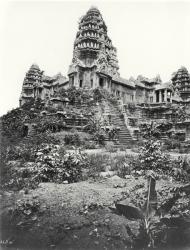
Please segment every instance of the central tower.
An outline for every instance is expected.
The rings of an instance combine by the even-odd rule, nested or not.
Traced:
[[[95,7],[91,7],[86,14],[80,19],[79,26],[74,45],[72,64],[70,65],[68,74],[69,78],[69,82],[70,86],[82,87],[93,88],[100,87],[109,89],[111,87],[111,83],[112,77],[119,77],[119,69],[117,57],[116,52],[117,54],[116,48],[112,44],[111,40],[107,34],[107,27],[105,23],[99,10]]]

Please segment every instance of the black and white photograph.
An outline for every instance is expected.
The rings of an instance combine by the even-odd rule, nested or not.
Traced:
[[[155,0],[91,1],[1,0],[0,5],[0,52],[1,56],[0,79],[0,249],[5,250],[130,250],[190,250],[190,0]]]

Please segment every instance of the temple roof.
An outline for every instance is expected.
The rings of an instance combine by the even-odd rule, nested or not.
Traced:
[[[42,80],[43,86],[50,87],[53,85],[55,86],[56,85],[63,85],[68,82],[68,78],[67,78],[60,73],[59,73],[55,75],[50,77],[51,76],[44,75],[42,76]]]
[[[35,69],[40,70],[39,66],[38,65],[34,63],[34,64],[31,65],[30,69]]]
[[[88,13],[92,11],[94,11],[100,13],[99,9],[97,7],[93,6],[91,6],[89,10],[86,12]]]
[[[182,101],[182,98],[180,96],[176,95],[175,94],[172,98],[173,101],[180,102]]]
[[[135,85],[142,88],[145,88],[145,84],[141,82],[137,81],[135,81]]]
[[[135,88],[135,84],[133,82],[123,78],[119,76],[116,76],[112,78],[112,80],[121,84],[126,85],[130,87]]]
[[[171,82],[167,82],[165,83],[161,83],[163,84],[156,85],[155,89],[157,90],[164,89],[168,89],[173,90],[173,87]]]

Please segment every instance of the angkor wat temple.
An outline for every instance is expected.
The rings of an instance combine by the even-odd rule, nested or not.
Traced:
[[[121,99],[124,104],[129,102],[140,103],[161,103],[166,102],[179,103],[190,102],[190,77],[186,68],[182,67],[172,76],[171,82],[162,83],[159,75],[152,79],[149,79],[140,75],[135,79],[132,77],[128,80],[121,77],[119,73],[119,69],[117,55],[117,49],[113,46],[112,41],[107,34],[107,27],[98,8],[91,7],[88,12],[81,18],[74,43],[73,57],[71,65],[69,67],[68,78],[64,77],[60,73],[52,77],[46,76],[37,65],[33,64],[26,74],[23,85],[20,101],[20,105],[21,105],[31,98],[39,98],[44,99],[54,94],[54,92],[61,88],[67,88],[70,86],[74,86],[78,88],[98,88],[96,87],[104,88],[113,93]]]
[[[138,114],[135,113],[128,115],[125,124],[128,128],[137,126],[143,119],[147,120],[162,119],[170,120],[173,116],[176,110],[173,105],[186,106],[190,105],[190,75],[185,67],[181,67],[177,72],[173,73],[169,82],[163,82],[158,74],[155,78],[150,79],[141,75],[136,78],[125,79],[120,76],[117,55],[117,51],[107,33],[107,27],[98,8],[92,7],[87,12],[80,20],[77,34],[74,43],[73,56],[71,64],[68,71],[68,77],[64,76],[60,73],[52,77],[44,75],[46,74],[34,63],[26,74],[23,84],[20,100],[20,106],[32,99],[39,98],[43,100],[52,100],[56,93],[62,89],[67,89],[73,86],[77,88],[91,89],[100,88],[105,89],[116,97],[120,102],[120,106],[125,113],[127,104],[132,104],[136,105],[137,109],[141,109]],[[175,126],[178,132],[186,135],[186,139],[190,137],[190,121],[184,121]],[[133,133],[136,129],[132,129],[131,136]]]

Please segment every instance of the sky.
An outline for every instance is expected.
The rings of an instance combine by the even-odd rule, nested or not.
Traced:
[[[78,27],[79,18],[86,13],[91,6],[95,6],[99,9],[108,28],[108,34],[117,50],[121,76],[128,79],[131,75],[136,78],[140,74],[150,78],[160,74],[163,81],[169,81],[172,73],[182,66],[185,66],[190,72],[190,1],[135,1],[102,1],[98,2],[92,1],[67,1],[28,1],[1,1],[0,6],[0,49],[1,57],[0,96],[0,115],[4,114],[11,109],[18,107],[23,80],[27,71],[32,64],[36,63],[47,75],[52,76],[60,72],[64,75],[67,75],[69,65],[72,59],[73,45]]]

